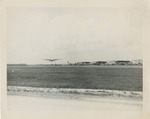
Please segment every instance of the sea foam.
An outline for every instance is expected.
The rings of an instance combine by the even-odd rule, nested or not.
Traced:
[[[22,93],[26,93],[28,92],[38,94],[36,93],[51,94],[58,94],[56,93],[63,94],[75,94],[88,95],[103,96],[119,97],[134,98],[138,99],[142,99],[143,95],[142,97],[143,93],[142,92],[134,91],[124,91],[114,90],[98,89],[80,89],[58,88],[45,88],[35,87],[31,87],[15,86],[8,86],[7,89],[8,92],[15,92]]]

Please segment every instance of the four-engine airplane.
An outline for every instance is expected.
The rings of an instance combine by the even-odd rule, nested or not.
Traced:
[[[61,60],[59,59],[43,59],[50,62],[54,62],[58,60]]]

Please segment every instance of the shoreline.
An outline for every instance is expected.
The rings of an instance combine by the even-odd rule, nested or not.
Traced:
[[[101,102],[114,103],[138,105],[142,105],[142,92],[128,91],[107,90],[101,89],[65,89],[59,88],[61,89],[53,88],[40,88],[30,87],[12,86],[8,86],[7,93],[8,96],[18,96],[35,97],[46,98],[71,100],[77,100],[95,102]]]
[[[80,89],[76,90],[74,90],[78,92],[73,93],[74,89],[63,89],[65,90],[59,89],[49,89],[42,88],[22,87],[12,87],[8,86],[9,91],[7,91],[7,109],[10,111],[65,111],[84,111],[82,110],[91,111],[119,111],[142,111],[143,106],[142,97],[142,92],[133,92],[125,91],[126,93],[122,91],[101,90]],[[92,94],[93,92],[94,90],[96,94]],[[118,94],[123,94],[121,95],[116,95]],[[135,96],[130,96],[131,94]],[[88,94],[86,94],[87,92],[88,90]],[[67,90],[66,91],[66,92],[63,91]]]
[[[126,68],[131,68],[129,67],[134,68],[143,68],[143,65],[46,65],[48,64],[44,65],[42,64],[43,65],[37,64],[30,64],[32,65],[29,64],[27,65],[9,65],[6,67],[115,67],[113,68],[118,67],[116,68],[120,67],[123,68],[121,67]]]

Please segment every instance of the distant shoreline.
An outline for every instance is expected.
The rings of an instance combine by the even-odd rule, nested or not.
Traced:
[[[14,65],[7,64],[7,66],[18,66],[22,67],[29,66],[42,67],[138,67],[142,68],[144,66],[142,65],[58,65],[60,64],[56,65],[46,65],[48,64],[44,65],[36,64],[32,64],[28,65],[30,64],[25,65],[21,65],[15,64],[16,65],[12,64]]]
[[[55,58],[54,60],[52,59],[45,59],[49,61],[49,63],[33,64],[35,63],[31,64],[21,63],[14,64],[8,63],[7,66],[24,66],[33,65],[52,66],[142,66],[143,64],[143,63],[142,59],[130,60],[101,60],[97,61],[99,60],[95,61],[86,61],[72,62],[74,63],[67,61],[67,63],[63,63],[55,62]]]

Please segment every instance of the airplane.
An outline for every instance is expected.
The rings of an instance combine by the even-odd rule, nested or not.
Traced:
[[[58,60],[61,60],[59,59],[43,59],[49,61],[50,62],[54,62]]]

